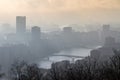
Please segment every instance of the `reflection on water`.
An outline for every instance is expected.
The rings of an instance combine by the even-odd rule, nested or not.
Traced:
[[[75,49],[67,51],[62,51],[58,53],[54,53],[56,54],[59,55],[68,55],[77,56],[81,56],[85,57],[90,55],[90,51],[93,49],[89,49],[82,48],[78,49]],[[62,60],[67,60],[71,61],[72,59],[68,57],[60,56],[50,56],[49,58],[49,62],[48,59],[46,59],[42,61],[40,61],[40,67],[43,68],[50,68],[50,67],[53,62],[64,61]]]

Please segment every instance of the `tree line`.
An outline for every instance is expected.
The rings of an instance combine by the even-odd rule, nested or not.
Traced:
[[[8,79],[13,80],[120,80],[120,51],[116,51],[118,50],[114,51],[115,54],[107,60],[105,61],[99,61],[98,59],[94,59],[90,57],[86,57],[88,58],[82,60],[78,60],[74,63],[70,63],[69,61],[65,61],[57,62],[52,64],[50,69],[42,69],[36,64],[30,64],[24,61],[17,61],[17,60],[12,64],[10,69],[8,75],[7,74]],[[5,76],[2,74],[0,74],[0,77]]]

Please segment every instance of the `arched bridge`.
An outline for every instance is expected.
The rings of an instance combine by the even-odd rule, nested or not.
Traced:
[[[60,56],[72,58],[86,58],[84,56],[80,56],[68,55],[51,55],[54,56]]]
[[[50,55],[53,56],[59,56],[71,58],[71,62],[73,62],[74,63],[76,59],[77,58],[84,59],[85,57],[84,56],[80,56],[70,55]],[[50,58],[50,57],[45,58],[48,60],[46,61],[51,61]]]

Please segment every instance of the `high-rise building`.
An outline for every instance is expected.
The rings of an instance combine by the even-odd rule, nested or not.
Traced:
[[[103,31],[105,32],[109,32],[110,30],[110,25],[103,25]]]
[[[71,33],[73,31],[72,28],[73,27],[64,27],[63,30],[63,32],[67,33]]]
[[[108,24],[109,25],[105,24],[102,26],[101,37],[101,41],[103,45],[104,43],[106,38],[111,36],[111,34],[110,25]]]
[[[33,29],[31,31],[32,35],[32,40],[39,40],[40,38],[41,31],[40,28],[41,27],[35,26],[31,28]]]
[[[21,34],[25,33],[26,31],[26,16],[17,16],[16,19],[16,33]]]

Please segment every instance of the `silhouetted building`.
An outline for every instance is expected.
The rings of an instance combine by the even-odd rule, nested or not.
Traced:
[[[103,45],[103,42],[105,42],[106,37],[112,36],[111,35],[110,25],[103,25],[101,33],[101,40],[103,41],[101,41]]]
[[[115,38],[111,37],[106,37],[104,45],[107,46],[109,46],[110,47],[115,45],[116,43]]]
[[[110,35],[111,30],[110,29],[110,25],[103,25],[103,31],[102,31],[104,39],[107,37],[111,36]]]
[[[63,32],[67,33],[71,33],[73,31],[72,28],[73,27],[64,27],[63,30]]]
[[[26,16],[17,16],[16,19],[16,33],[21,34],[25,33],[26,31]]]
[[[119,50],[120,48],[120,43],[116,42],[115,38],[111,37],[108,37],[105,39],[104,46],[101,47],[93,50],[90,52],[92,58],[96,58],[97,60],[100,59],[98,60],[103,61],[109,59],[110,59],[110,57],[114,55],[114,53],[115,55],[114,50]]]
[[[110,31],[110,25],[103,25],[103,32],[107,32]]]
[[[41,35],[41,31],[40,27],[36,26],[32,27],[31,34],[32,32],[32,40],[39,40]]]

